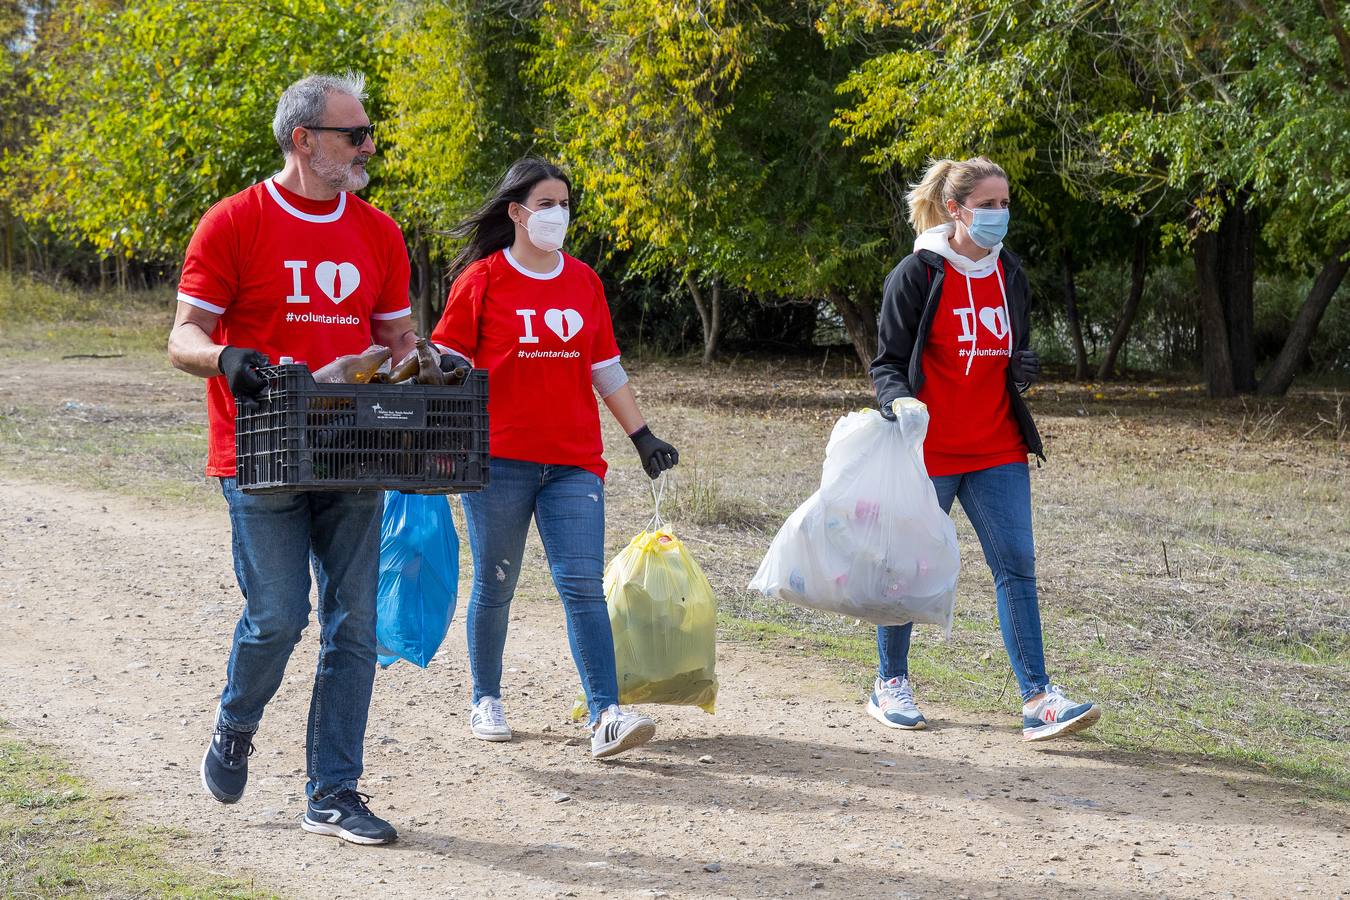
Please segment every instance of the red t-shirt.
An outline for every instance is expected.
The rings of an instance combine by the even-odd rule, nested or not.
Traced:
[[[297,195],[267,179],[215,204],[202,218],[189,244],[178,291],[178,300],[221,316],[211,338],[217,343],[257,349],[274,362],[287,355],[315,370],[341,355],[359,353],[372,344],[371,319],[390,320],[410,315],[408,258],[401,231],[391,218],[348,192],[331,201],[314,201]],[[207,400],[209,429],[208,476],[235,475],[234,400],[223,375],[208,379]]]
[[[442,318],[431,335],[436,344],[465,356],[489,375],[490,454],[495,457],[585,468],[603,478],[606,470],[597,403],[592,384],[592,370],[616,362],[620,356],[603,287],[595,272],[582,262],[561,252],[558,268],[547,274],[528,272],[503,249],[470,265],[454,280]]]
[[[985,277],[968,278],[947,263],[939,305],[921,358],[925,381],[917,397],[928,406],[930,421],[923,449],[928,474],[936,476],[960,474],[1014,462],[1026,462],[1028,451],[1012,412],[1007,377],[1012,338],[1002,282],[1003,272],[1001,263]]]

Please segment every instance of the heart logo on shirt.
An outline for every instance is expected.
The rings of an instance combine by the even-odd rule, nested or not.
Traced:
[[[545,325],[559,337],[562,341],[566,342],[573,338],[581,329],[584,323],[582,316],[575,309],[550,309],[545,312],[544,317]]]
[[[360,272],[354,264],[348,262],[336,263],[329,261],[323,261],[316,266],[314,274],[315,280],[320,288],[335,304],[339,304],[354,292],[360,284]]]
[[[984,327],[1000,340],[1006,337],[1008,333],[1008,324],[1004,309],[1000,307],[985,307],[979,310],[979,320]]]

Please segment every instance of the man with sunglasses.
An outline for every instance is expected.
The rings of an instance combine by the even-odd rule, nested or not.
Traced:
[[[272,127],[286,161],[279,173],[216,204],[204,215],[189,245],[179,287],[177,315],[169,340],[169,356],[175,367],[206,378],[209,433],[208,475],[219,477],[231,516],[235,573],[245,601],[234,635],[213,733],[200,767],[203,786],[218,802],[234,803],[243,796],[256,733],[265,707],[281,683],[287,661],[310,617],[310,560],[318,583],[320,646],[307,731],[308,808],[301,827],[359,844],[384,844],[396,839],[396,829],[370,811],[356,785],[363,771],[363,746],[376,662],[375,613],[382,497],[381,491],[243,494],[236,485],[234,434],[235,399],[258,397],[268,386],[258,369],[287,355],[316,369],[341,355],[361,352],[373,342],[389,346],[398,360],[415,348],[409,296],[409,263],[401,231],[392,219],[350,193],[368,185],[367,162],[375,151],[372,126],[363,108],[362,77],[309,76],[288,87],[279,100]]]

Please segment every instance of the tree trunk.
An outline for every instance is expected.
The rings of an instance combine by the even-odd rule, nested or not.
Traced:
[[[1259,386],[1258,393],[1265,396],[1283,395],[1289,389],[1313,339],[1321,319],[1350,268],[1350,238],[1337,245],[1319,273],[1294,319],[1288,336],[1279,354]]]
[[[1213,231],[1204,231],[1196,237],[1193,247],[1193,256],[1196,269],[1201,331],[1201,344],[1204,374],[1210,397],[1230,397],[1235,395],[1233,372],[1219,271],[1221,260],[1219,235]]]
[[[712,280],[707,301],[692,275],[686,275],[685,282],[691,294],[702,325],[704,347],[701,362],[705,365],[709,364],[716,354],[720,337],[721,313],[721,304],[720,285],[716,279]]]
[[[841,316],[845,330],[864,371],[868,370],[877,354],[878,326],[876,305],[866,300],[854,300],[840,289],[832,288],[829,292],[829,299]]]
[[[420,232],[414,232],[413,261],[415,307],[419,335],[428,336],[434,328],[437,320],[435,305],[435,274],[432,268],[427,244],[421,237]]]
[[[1253,289],[1255,270],[1256,215],[1248,206],[1250,192],[1242,190],[1224,205],[1223,216],[1216,229],[1203,232],[1197,237],[1193,251],[1196,265],[1202,329],[1202,351],[1210,397],[1225,397],[1256,390],[1255,366]]]
[[[1132,325],[1142,298],[1145,285],[1150,237],[1147,231],[1140,229],[1136,234],[1133,253],[1131,287],[1119,320],[1097,373],[1097,380],[1106,380],[1113,377],[1117,358],[1125,344],[1127,336]]]
[[[721,296],[720,283],[714,278],[711,287],[711,329],[709,334],[705,339],[705,348],[703,358],[703,364],[709,363],[719,350],[721,326]]]
[[[6,273],[14,274],[14,235],[15,229],[14,218],[6,209],[3,214],[3,265]]]
[[[1256,216],[1248,207],[1249,193],[1240,191],[1232,207],[1227,210],[1219,229],[1220,251],[1219,275],[1228,332],[1229,350],[1232,363],[1234,389],[1241,394],[1256,391],[1253,292],[1255,269]]]
[[[1078,310],[1076,287],[1074,280],[1071,251],[1066,243],[1061,252],[1064,298],[1067,318],[1075,354],[1075,379],[1086,380],[1089,376],[1088,360]]]

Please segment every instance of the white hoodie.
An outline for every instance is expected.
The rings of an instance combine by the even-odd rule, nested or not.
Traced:
[[[994,274],[997,278],[1003,305],[1004,320],[1009,326],[1007,330],[1008,353],[1011,358],[1013,342],[1011,323],[1005,286],[998,264],[1002,243],[996,244],[981,260],[972,260],[956,252],[951,246],[949,240],[955,229],[953,224],[948,223],[930,228],[916,237],[913,251],[930,250],[945,259],[954,269],[965,277],[967,293],[970,305],[970,321],[976,322],[977,312],[970,281]],[[968,375],[976,353],[979,328],[974,329],[974,343],[967,358],[966,372]]]

